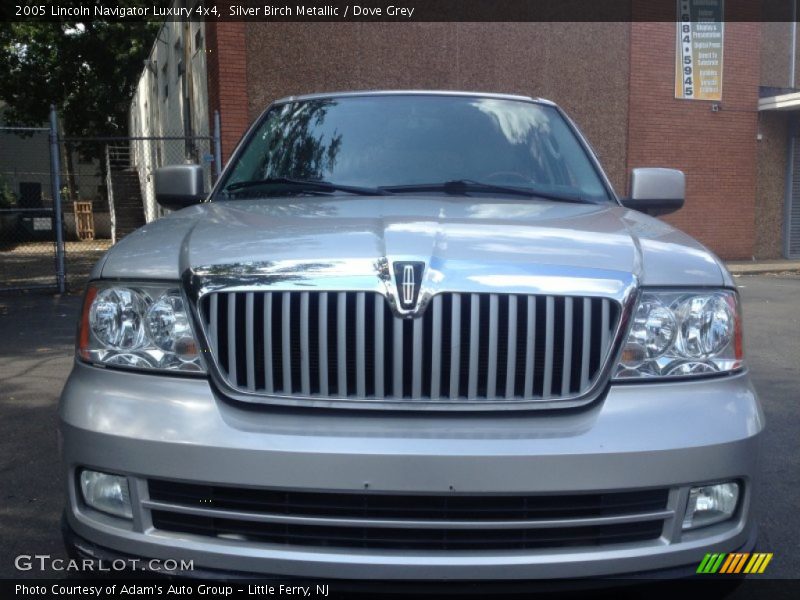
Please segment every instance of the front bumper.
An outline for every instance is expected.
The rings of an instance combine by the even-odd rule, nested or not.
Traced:
[[[698,564],[706,552],[730,552],[747,546],[754,533],[751,509],[763,415],[747,374],[688,382],[614,385],[603,399],[584,409],[520,414],[398,414],[241,406],[216,397],[206,380],[126,373],[77,364],[63,392],[60,411],[64,461],[69,473],[66,517],[70,529],[82,540],[108,551],[143,557],[193,560],[195,568],[288,577],[361,579],[476,580],[563,578],[615,576]],[[495,493],[543,494],[669,488],[669,515],[657,539],[601,546],[515,550],[431,551],[283,546],[156,530],[148,507],[148,478],[246,487],[303,490],[391,492],[408,494]],[[690,485],[734,479],[745,483],[736,518],[704,529],[682,533],[680,525]],[[74,482],[80,466],[128,475],[135,517],[129,522],[93,511],[80,501]]]

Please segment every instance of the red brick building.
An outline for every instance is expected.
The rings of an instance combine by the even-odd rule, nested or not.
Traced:
[[[676,17],[659,13],[648,20],[648,2],[634,0],[634,22],[610,23],[312,23],[208,22],[205,27],[209,110],[221,114],[223,159],[228,157],[246,128],[273,99],[295,94],[352,89],[459,89],[517,93],[548,98],[560,104],[576,121],[594,146],[620,195],[626,194],[631,167],[660,166],[682,169],[687,174],[687,200],[684,209],[665,218],[728,259],[797,257],[800,253],[800,159],[793,169],[793,107],[779,103],[794,87],[797,67],[794,22],[761,23],[746,12],[752,4],[745,0],[726,0],[721,101],[676,100]]]

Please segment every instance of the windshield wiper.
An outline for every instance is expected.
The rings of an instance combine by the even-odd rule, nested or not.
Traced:
[[[301,191],[313,193],[328,193],[339,191],[360,195],[374,196],[391,194],[391,192],[378,188],[355,186],[340,184],[324,181],[305,180],[281,177],[272,177],[258,180],[244,181],[231,184],[222,190],[225,195],[229,195],[238,191],[265,186],[274,185],[280,185],[289,186],[296,189],[294,191]]]
[[[589,203],[589,201],[579,196],[559,193],[536,188],[498,185],[471,180],[463,179],[447,181],[440,183],[429,183],[387,186],[381,186],[380,189],[395,193],[411,193],[437,191],[442,191],[449,194],[464,194],[468,192],[478,192],[510,194],[534,198],[541,198],[560,202],[583,203]]]

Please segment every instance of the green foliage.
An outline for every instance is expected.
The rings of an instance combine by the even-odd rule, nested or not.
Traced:
[[[65,134],[73,136],[126,135],[128,106],[136,83],[157,34],[160,24],[155,22],[115,21],[0,22],[0,99],[5,105],[5,122],[27,125],[38,125],[47,122],[50,103],[55,104],[60,114]],[[154,2],[145,0],[119,0],[118,6],[148,6]],[[58,5],[68,6],[82,4],[72,0],[65,0]]]
[[[17,202],[16,196],[9,184],[1,174],[0,177],[0,209],[14,208]]]

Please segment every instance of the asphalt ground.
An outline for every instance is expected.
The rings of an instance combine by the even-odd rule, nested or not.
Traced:
[[[21,554],[44,554],[65,558],[59,527],[63,498],[63,479],[59,458],[56,415],[58,396],[72,366],[74,333],[81,298],[76,295],[55,296],[42,293],[0,295],[0,578],[19,578],[34,575],[15,570],[14,558]],[[800,579],[800,403],[800,274],[779,276],[757,275],[738,277],[745,314],[745,343],[751,372],[766,414],[767,429],[763,438],[761,483],[757,518],[760,528],[759,551],[775,553],[766,575],[775,578]],[[38,574],[51,577],[59,574]]]

